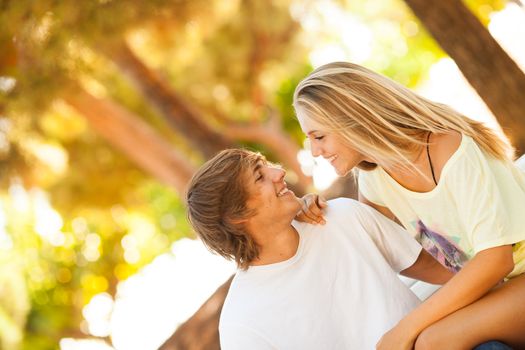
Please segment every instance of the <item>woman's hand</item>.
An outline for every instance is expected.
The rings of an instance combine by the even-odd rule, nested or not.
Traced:
[[[308,194],[301,198],[303,204],[302,209],[298,212],[295,218],[296,220],[312,224],[320,224],[324,225],[326,222],[323,216],[323,209],[326,208],[327,204],[323,198],[316,194]]]
[[[376,350],[412,350],[417,337],[411,334],[410,330],[403,326],[402,323],[398,323],[396,326],[382,336],[382,337],[376,345]]]
[[[514,267],[512,244],[484,249],[478,253],[440,289],[407,315],[393,328],[383,336],[376,346],[379,350],[392,349],[411,349],[420,333],[433,324],[460,309],[478,300],[510,273]]]

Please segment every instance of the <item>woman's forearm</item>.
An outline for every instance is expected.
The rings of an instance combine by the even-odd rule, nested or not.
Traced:
[[[480,298],[511,272],[514,266],[511,246],[502,246],[485,250],[479,253],[465,265],[465,267],[452,278],[438,291],[403,319],[399,323],[405,329],[416,337],[426,328],[439,320],[463,307],[472,303]]]
[[[413,265],[406,269],[400,272],[403,275],[412,278],[427,282],[433,284],[444,284],[450,280],[455,275],[447,269],[436,260],[433,256],[429,254],[426,250],[422,249],[422,250],[416,261]]]

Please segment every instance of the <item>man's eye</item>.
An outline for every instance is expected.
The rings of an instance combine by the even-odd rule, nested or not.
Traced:
[[[258,174],[257,178],[256,178],[255,182],[257,182],[263,179],[263,175],[262,174]]]

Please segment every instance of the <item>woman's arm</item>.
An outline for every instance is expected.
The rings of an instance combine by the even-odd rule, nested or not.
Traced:
[[[426,251],[422,250],[419,256],[414,264],[408,268],[400,272],[404,276],[435,284],[443,284],[450,280],[455,275],[447,269],[436,260]],[[359,201],[372,207],[388,218],[402,226],[396,216],[386,207],[378,205],[370,201],[359,191]]]
[[[431,255],[427,251],[423,249],[414,264],[406,269],[400,272],[401,275],[433,284],[444,284],[450,280],[454,275],[454,274],[442,265]]]
[[[402,226],[403,226],[394,214],[386,207],[378,205],[370,201],[359,191],[358,194],[358,199],[359,201],[372,207],[388,218]]]
[[[377,346],[378,349],[389,349],[393,348],[412,349],[413,344],[419,334],[427,327],[448,315],[467,305],[479,299],[511,272],[514,267],[511,245],[505,245],[484,250],[480,252],[472,259],[447,283],[433,295],[399,322],[395,327],[383,336]]]

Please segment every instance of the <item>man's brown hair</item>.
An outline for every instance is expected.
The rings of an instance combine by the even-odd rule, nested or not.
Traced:
[[[201,239],[208,248],[229,260],[235,260],[240,269],[247,269],[249,265],[259,254],[259,246],[246,231],[241,221],[253,215],[254,211],[248,209],[246,205],[249,195],[246,183],[249,175],[257,162],[264,159],[260,154],[241,149],[228,149],[222,151],[204,164],[191,179],[186,199],[188,210],[188,217],[191,224]]]

